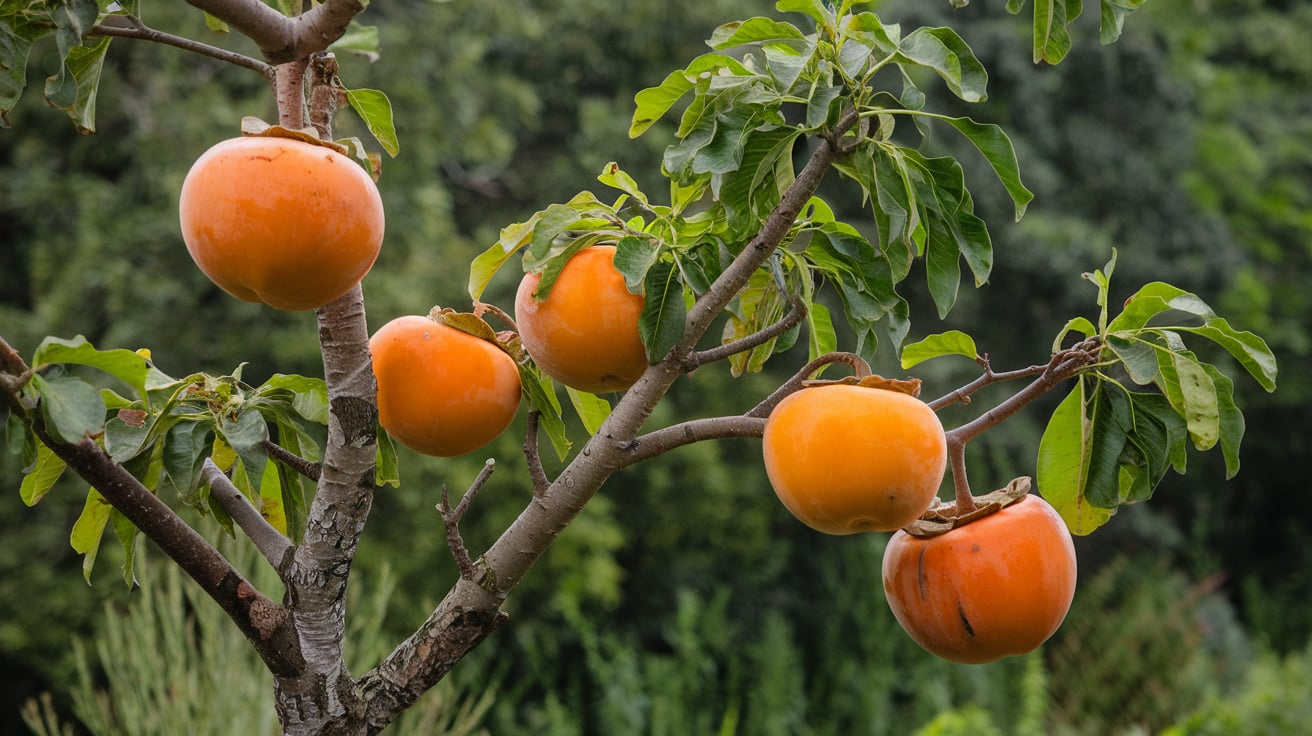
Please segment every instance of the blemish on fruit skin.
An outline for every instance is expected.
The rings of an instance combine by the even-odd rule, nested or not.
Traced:
[[[957,609],[960,620],[967,635],[973,638],[975,637],[975,633],[971,625],[960,601],[958,601]]]
[[[917,562],[917,582],[920,595],[922,599],[928,599],[928,579],[925,573],[925,557],[929,547],[923,546],[920,551]]]

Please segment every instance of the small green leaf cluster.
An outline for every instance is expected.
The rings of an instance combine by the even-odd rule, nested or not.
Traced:
[[[1070,51],[1072,44],[1070,27],[1083,13],[1083,0],[1033,0],[1033,59],[1035,63],[1043,62],[1054,65],[1060,63]],[[1100,0],[1100,43],[1113,44],[1120,38],[1125,18],[1140,8],[1147,0]],[[1008,0],[1005,8],[1015,15],[1023,9],[1026,0]]]
[[[1205,338],[1224,350],[1267,391],[1274,390],[1277,371],[1276,358],[1263,340],[1252,333],[1235,329],[1198,296],[1163,282],[1148,283],[1126,300],[1121,313],[1108,320],[1109,283],[1116,262],[1115,253],[1103,270],[1086,275],[1097,287],[1101,311],[1097,325],[1085,318],[1072,319],[1059,334],[1054,350],[1072,333],[1099,346],[1099,361],[1079,376],[1075,386],[1054,412],[1041,438],[1036,471],[1038,489],[1062,514],[1073,532],[1086,535],[1107,521],[1119,505],[1147,500],[1168,469],[1185,472],[1188,444],[1201,451],[1220,446],[1229,478],[1239,470],[1239,448],[1245,429],[1244,417],[1235,403],[1233,381],[1221,369],[1200,359],[1186,344],[1187,338]]]
[[[106,0],[69,0],[57,3],[20,0],[16,3],[6,3],[0,10],[0,127],[9,127],[7,114],[16,104],[26,85],[27,62],[32,45],[39,39],[53,34],[58,47],[60,62],[59,70],[46,79],[43,92],[46,100],[50,105],[67,113],[77,128],[84,133],[95,129],[95,98],[110,37],[91,37],[89,32],[103,14],[130,15],[135,13],[137,0],[114,2]]]
[[[153,492],[171,488],[184,502],[215,515],[231,533],[231,522],[219,506],[211,503],[201,469],[207,457],[231,476],[234,483],[273,526],[285,534],[297,535],[304,522],[309,480],[269,452],[269,442],[312,463],[321,457],[329,412],[327,391],[323,380],[279,373],[257,388],[241,382],[241,367],[228,376],[198,373],[179,379],[165,374],[152,363],[148,352],[122,349],[98,350],[81,336],[71,340],[48,338],[38,346],[31,361],[32,373],[21,394],[26,416],[11,411],[7,428],[10,447],[24,456],[25,475],[19,491],[25,504],[34,505],[50,491],[66,469],[64,461],[37,435],[40,430],[56,443],[68,445],[90,440]],[[92,488],[81,515],[73,526],[70,543],[84,557],[84,574],[89,578],[105,527],[112,525],[127,554],[124,577],[130,585],[137,529]],[[385,440],[379,442],[379,482],[396,482],[395,448]],[[125,386],[127,395],[79,373],[78,367],[91,368]]]

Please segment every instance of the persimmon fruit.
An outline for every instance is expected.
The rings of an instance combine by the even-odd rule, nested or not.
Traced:
[[[806,387],[784,398],[771,412],[765,426],[763,440],[764,464],[771,484],[781,502],[796,518],[817,531],[835,535],[895,530],[917,519],[934,500],[946,468],[946,441],[943,427],[933,410],[920,399],[900,391],[856,385],[832,384]]]
[[[937,536],[921,538],[902,530],[891,536],[882,561],[883,585],[890,608],[903,629],[924,649],[946,660],[977,665],[1033,651],[1059,628],[1071,605],[1076,583],[1076,557],[1070,533],[1058,513],[1042,498],[1026,494],[1017,502]]]
[[[557,382],[573,388],[594,393],[621,391],[631,387],[649,366],[638,326],[644,303],[643,295],[629,292],[623,276],[613,265],[615,245],[595,245],[574,253],[563,267],[545,299],[539,300],[535,295],[541,282],[541,273],[528,273],[521,279],[515,302],[515,318],[523,345],[538,367]]]
[[[486,445],[502,433],[512,421],[519,405],[521,388],[518,367],[513,358],[494,342],[440,323],[427,316],[402,316],[388,322],[373,334],[369,343],[377,385],[379,423],[397,441],[422,454],[443,457],[460,456]]]
[[[180,224],[186,248],[201,271],[222,289],[236,298],[290,311],[315,309],[340,297],[363,279],[379,255],[384,231],[384,214],[380,195],[371,177],[362,167],[329,147],[278,136],[250,136],[220,141],[199,157],[186,175],[180,193]]]

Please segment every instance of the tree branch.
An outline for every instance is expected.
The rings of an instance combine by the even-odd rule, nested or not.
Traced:
[[[1000,373],[993,372],[987,357],[976,360],[984,369],[984,374],[962,387],[934,400],[926,403],[930,408],[936,411],[958,402],[965,404],[970,403],[972,394],[992,384],[1029,377],[1041,374],[1047,369],[1047,365],[1037,365],[1011,371]]]
[[[265,439],[262,443],[262,447],[270,457],[283,463],[305,477],[313,481],[318,481],[321,473],[320,464],[305,459],[281,446],[269,439]]]
[[[780,336],[802,322],[808,312],[805,304],[796,295],[789,295],[790,310],[780,320],[757,332],[734,341],[712,348],[694,352],[684,361],[684,372],[690,372],[705,364],[724,359],[736,354],[752,350]]]
[[[217,500],[226,513],[244,532],[273,568],[281,575],[286,566],[287,558],[293,547],[291,541],[271,525],[254,507],[211,458],[206,458],[202,467],[202,477],[210,487],[211,498]]]
[[[274,67],[266,62],[231,51],[187,38],[174,35],[151,28],[134,15],[110,15],[105,18],[104,22],[93,27],[87,35],[94,36],[105,36],[126,38],[158,43],[170,46],[258,72],[272,83],[274,76]]]
[[[546,474],[542,463],[538,444],[539,414],[538,410],[530,410],[528,414],[523,451],[533,487],[534,495],[539,497],[546,492],[550,485],[550,481]]]
[[[230,27],[253,41],[270,64],[276,65],[305,58],[326,48],[344,34],[353,17],[364,10],[367,4],[366,0],[329,0],[293,18],[285,16],[259,0],[186,0],[189,4],[227,23]]]
[[[625,459],[624,465],[629,466],[652,458],[679,447],[706,440],[763,436],[766,418],[747,416],[728,416],[692,420],[660,429],[638,437]]]
[[[440,512],[449,547],[456,562],[462,578],[471,581],[477,580],[477,574],[475,565],[464,543],[459,530],[459,524],[473,499],[487,482],[493,472],[495,464],[494,459],[488,459],[481,471],[454,508],[450,506],[447,486],[443,483],[441,501],[437,507]]]

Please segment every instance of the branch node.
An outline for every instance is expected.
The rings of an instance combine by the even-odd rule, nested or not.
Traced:
[[[488,459],[479,474],[454,508],[450,504],[447,484],[442,484],[441,501],[436,507],[441,515],[447,539],[448,545],[459,570],[461,578],[475,583],[478,578],[478,570],[460,534],[459,524],[474,498],[486,483],[493,471],[495,464],[494,459]]]
[[[539,411],[535,409],[528,412],[523,450],[533,487],[534,496],[540,498],[544,495],[550,486],[550,481],[542,464],[538,445]]]

